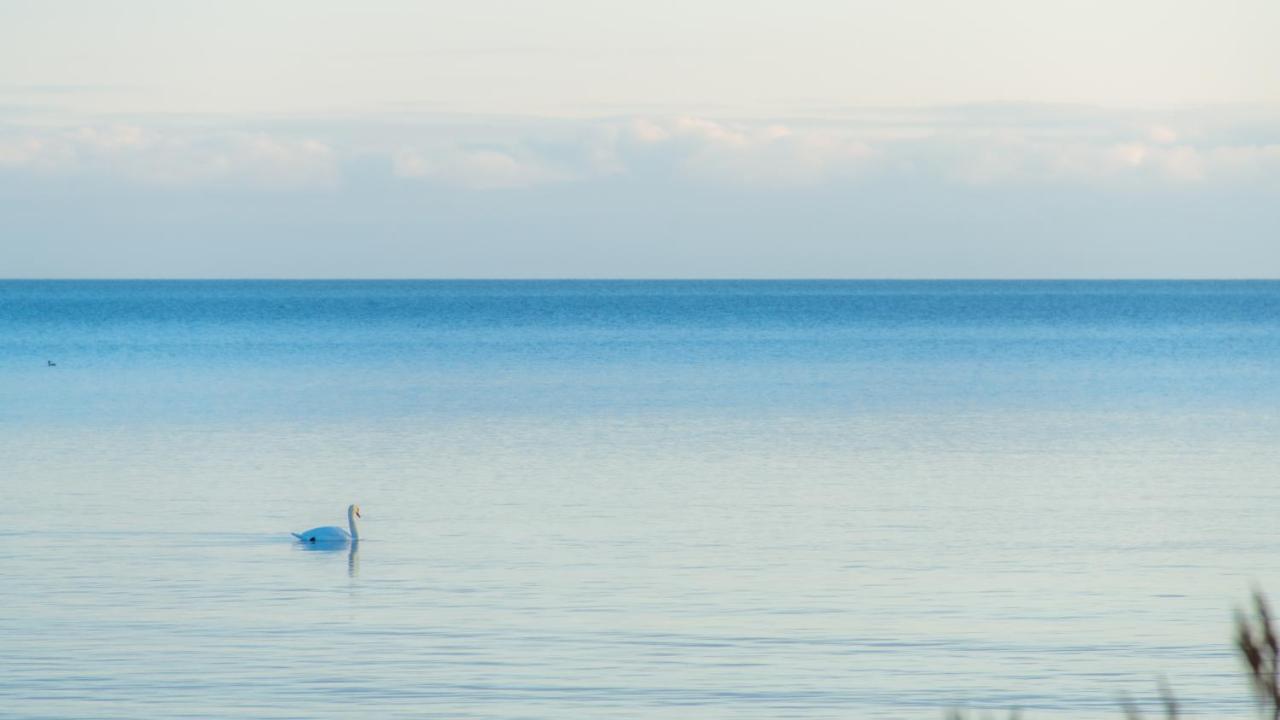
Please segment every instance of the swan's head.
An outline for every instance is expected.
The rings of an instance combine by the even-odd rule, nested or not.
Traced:
[[[361,514],[360,507],[355,504],[351,504],[348,509],[348,513],[349,517],[353,517],[358,518],[362,517]]]

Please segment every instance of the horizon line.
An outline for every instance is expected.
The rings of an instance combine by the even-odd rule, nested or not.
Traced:
[[[193,277],[187,276],[157,277],[0,277],[0,282],[1278,282],[1280,277],[1215,277],[1207,276],[1095,277],[1080,276],[1064,277],[965,277],[850,277],[840,276],[818,277],[700,277],[695,276],[643,277],[610,276],[518,277],[482,276],[448,277],[342,277],[338,276],[294,277],[253,276],[243,277]]]

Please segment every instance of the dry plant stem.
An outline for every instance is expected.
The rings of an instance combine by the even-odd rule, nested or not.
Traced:
[[[1280,720],[1280,685],[1277,674],[1280,669],[1280,644],[1277,639],[1268,602],[1262,592],[1254,592],[1255,617],[1251,619],[1241,612],[1236,613],[1236,645],[1247,666],[1252,688],[1272,720]]]

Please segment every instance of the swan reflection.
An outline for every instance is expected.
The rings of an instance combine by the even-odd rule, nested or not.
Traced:
[[[345,550],[347,554],[347,563],[348,575],[353,578],[357,577],[359,572],[359,540],[354,540],[347,544],[299,544],[295,547],[305,552],[336,555]]]

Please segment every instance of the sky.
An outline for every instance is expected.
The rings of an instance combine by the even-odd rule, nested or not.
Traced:
[[[574,0],[433,2],[301,0],[197,2],[189,0],[0,0],[0,277],[984,277],[1280,277],[1280,4],[1272,0],[975,0],[847,0],[628,2]]]

